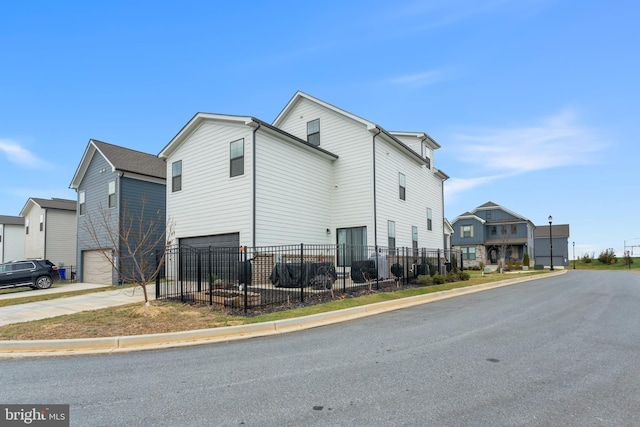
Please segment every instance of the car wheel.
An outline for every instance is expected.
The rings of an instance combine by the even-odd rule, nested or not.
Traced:
[[[39,289],[47,289],[51,287],[52,283],[52,279],[48,276],[40,276],[36,281],[36,287]]]

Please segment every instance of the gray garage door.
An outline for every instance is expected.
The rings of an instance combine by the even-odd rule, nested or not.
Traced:
[[[230,233],[226,234],[208,236],[204,236],[185,238],[179,239],[180,246],[203,247],[213,246],[212,247],[239,248],[239,233]]]
[[[239,233],[184,238],[179,240],[180,248],[180,270],[179,277],[185,280],[193,280],[197,281],[199,276],[201,282],[208,283],[210,276],[214,281],[218,279],[229,283],[238,280],[239,250]]]
[[[111,256],[111,250],[109,249],[105,251],[98,250],[83,251],[82,278],[83,282],[88,283],[112,285],[112,274],[113,268],[109,260],[104,255]]]

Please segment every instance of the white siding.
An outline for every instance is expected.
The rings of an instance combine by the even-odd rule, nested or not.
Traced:
[[[296,244],[300,243],[317,244],[334,243],[335,233],[326,234],[326,228],[332,229],[332,161],[322,157],[311,149],[302,147],[262,131],[258,131],[256,159],[256,246]]]
[[[24,256],[24,244],[25,240],[24,235],[24,227],[21,225],[4,224],[0,226],[0,234],[2,234],[2,243],[0,243],[0,262],[5,262],[22,259]]]
[[[59,266],[63,265],[68,266],[75,265],[76,261],[77,228],[76,211],[68,211],[52,209],[47,209],[46,220],[46,249],[45,253],[47,259]]]
[[[306,140],[306,123],[319,117],[320,121],[320,147],[339,156],[333,165],[333,227],[329,227],[334,235],[335,229],[362,226],[367,226],[367,241],[369,245],[374,245],[373,224],[373,196],[372,135],[363,124],[307,100],[302,99],[280,125],[281,129],[294,135]],[[333,235],[332,242],[337,240]]]
[[[25,242],[24,258],[29,259],[35,259],[44,258],[45,254],[45,233],[43,229],[42,233],[39,228],[40,220],[40,214],[45,215],[45,210],[32,202],[29,202],[30,207],[27,211],[25,217]],[[29,225],[29,234],[26,234],[26,229],[28,223]]]
[[[174,228],[176,239],[190,237],[232,233],[240,233],[241,244],[251,244],[252,191],[251,170],[252,130],[247,126],[227,124],[223,125],[212,122],[205,122],[185,140],[167,160],[167,220]],[[245,151],[244,175],[230,178],[230,142],[244,137]],[[172,162],[182,160],[182,190],[172,193]]]
[[[443,238],[441,189],[435,185],[433,174],[426,166],[421,165],[398,148],[397,144],[390,143],[379,137],[376,142],[377,199],[378,213],[378,240],[380,245],[387,246],[387,220],[396,221],[396,247],[412,247],[412,226],[418,227],[418,247],[434,248],[443,248]],[[406,200],[399,200],[399,173],[403,173],[406,178]],[[427,207],[432,209],[432,230],[428,231],[427,222]]]

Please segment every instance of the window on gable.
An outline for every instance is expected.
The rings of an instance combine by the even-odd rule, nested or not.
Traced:
[[[393,221],[388,221],[388,242],[389,252],[391,253],[395,253],[396,239],[396,235],[395,222]]]
[[[404,174],[400,173],[399,174],[399,196],[400,200],[406,200],[406,179]]]
[[[473,226],[471,225],[465,225],[461,227],[461,233],[462,237],[473,237]]]
[[[486,214],[486,218],[487,220],[491,219],[491,211],[487,211]]]
[[[80,191],[78,195],[79,211],[79,215],[84,215],[85,213],[85,193],[84,191]]]
[[[108,207],[113,209],[116,205],[116,182],[114,181],[110,181],[108,185],[108,189],[109,193],[108,196]]]
[[[431,208],[427,208],[427,229],[430,231],[432,231],[432,212]]]
[[[44,214],[41,214],[39,220],[39,231],[41,231],[41,233],[44,229]]]
[[[182,176],[182,161],[180,160],[172,163],[172,192],[176,192],[181,190]]]
[[[230,177],[240,176],[244,174],[244,139],[239,139],[241,140],[234,141],[230,143]]]
[[[307,122],[307,142],[313,145],[320,146],[320,131],[319,118],[311,121]]]

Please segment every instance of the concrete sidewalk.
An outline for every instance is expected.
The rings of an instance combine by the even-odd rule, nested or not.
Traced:
[[[144,296],[141,287],[125,288],[82,283],[75,283],[45,290],[38,290],[0,295],[0,299],[9,299],[90,289],[112,288],[109,290],[76,296],[57,298],[50,300],[26,303],[0,307],[0,326],[4,325],[48,318],[85,311],[135,303],[144,301]],[[148,285],[147,289],[149,300],[155,299],[155,285]]]

